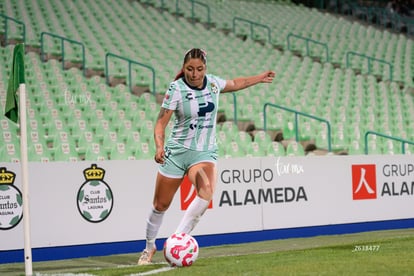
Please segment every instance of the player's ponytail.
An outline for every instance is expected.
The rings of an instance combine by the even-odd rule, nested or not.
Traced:
[[[174,81],[179,79],[183,77],[184,76],[184,72],[182,68],[177,74],[174,79]]]

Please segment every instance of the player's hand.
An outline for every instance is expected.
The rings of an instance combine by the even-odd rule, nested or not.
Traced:
[[[262,82],[267,83],[271,83],[273,80],[275,76],[275,72],[270,70],[263,72],[262,75],[263,75]]]
[[[156,150],[156,153],[154,157],[155,162],[160,164],[164,164],[165,160],[165,152],[163,148],[161,148]]]

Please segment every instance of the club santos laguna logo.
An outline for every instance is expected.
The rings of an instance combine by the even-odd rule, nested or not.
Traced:
[[[0,170],[0,230],[6,230],[11,229],[18,225],[21,220],[23,216],[22,199],[22,194],[18,188],[13,185],[15,178],[15,173],[11,171],[8,171],[5,167],[1,167]]]
[[[374,164],[366,164],[352,165],[352,194],[353,200],[363,200],[391,197],[405,197],[414,195],[414,163],[391,163],[379,166]]]
[[[105,169],[99,168],[96,164],[92,164],[91,167],[84,170],[83,173],[86,181],[82,185],[79,190],[77,196],[77,201],[78,209],[83,218],[90,222],[96,223],[101,222],[107,218],[110,214],[113,206],[113,195],[111,190],[107,183],[105,183],[103,179],[105,174]]]

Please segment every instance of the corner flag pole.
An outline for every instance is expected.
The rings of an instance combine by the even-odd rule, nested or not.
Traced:
[[[22,186],[23,208],[24,240],[24,256],[26,276],[30,276],[33,274],[32,267],[32,257],[30,235],[29,192],[28,169],[28,155],[27,134],[26,95],[25,78],[24,55],[25,51],[24,44],[17,44],[14,48],[11,74],[10,75],[8,84],[5,111],[5,116],[15,123],[20,122],[20,140],[21,160]],[[17,103],[16,93],[19,92],[19,103]]]
[[[14,46],[12,68],[8,84],[5,111],[5,116],[15,123],[20,122],[20,140],[21,160],[22,186],[23,208],[24,238],[24,258],[26,275],[29,276],[33,275],[32,266],[32,259],[30,235],[29,193],[28,168],[28,156],[27,133],[26,106],[25,72],[24,61],[24,52],[25,54],[24,44],[18,44]],[[19,101],[17,101],[17,92],[19,92]]]
[[[29,193],[28,168],[28,156],[27,133],[26,106],[26,88],[24,83],[19,84],[19,101],[20,109],[19,107],[20,115],[20,140],[21,160],[22,182],[23,208],[24,235],[24,251],[25,271],[27,276],[31,276],[33,274],[32,263],[31,240],[30,230]]]

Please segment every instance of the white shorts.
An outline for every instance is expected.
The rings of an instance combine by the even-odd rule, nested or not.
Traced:
[[[186,148],[180,144],[176,143],[172,141],[168,141],[165,147],[165,162],[159,166],[159,172],[163,175],[167,177],[174,178],[182,178],[187,172],[190,167],[196,164],[203,162],[210,162],[216,164],[218,159],[217,149],[213,150],[203,151],[197,151]]]

